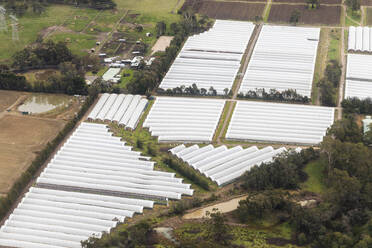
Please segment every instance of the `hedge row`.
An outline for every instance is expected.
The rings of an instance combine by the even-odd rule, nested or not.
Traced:
[[[179,173],[184,177],[188,179],[197,185],[206,190],[210,189],[208,182],[203,176],[197,173],[194,169],[180,161],[176,159],[174,159],[168,156],[169,157],[164,158],[163,161],[165,164]]]
[[[9,210],[36,174],[43,164],[47,161],[50,156],[58,146],[70,132],[84,115],[92,104],[93,104],[98,94],[94,93],[88,96],[85,102],[76,116],[65,125],[65,126],[51,142],[48,142],[44,149],[38,154],[29,167],[14,184],[6,196],[0,199],[0,219],[4,218]]]

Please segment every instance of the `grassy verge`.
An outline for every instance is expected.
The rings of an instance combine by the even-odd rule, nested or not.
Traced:
[[[306,165],[306,166],[304,170],[308,175],[309,176],[307,180],[301,186],[302,189],[305,190],[316,193],[320,194],[324,192],[325,188],[325,186],[323,182],[324,177],[323,174],[324,168],[322,164],[318,161],[314,161]]]
[[[327,46],[329,33],[329,29],[327,28],[321,28],[319,45],[318,46],[316,61],[312,86],[312,94],[311,98],[312,100],[312,104],[317,104],[318,95],[319,93],[319,89],[317,86],[317,84],[321,78],[322,78],[324,73],[325,65],[327,54]]]
[[[342,30],[340,29],[331,29],[330,32],[330,41],[328,49],[328,61],[331,60],[335,60],[340,61],[341,51],[340,52],[341,46],[341,34]]]
[[[270,14],[272,3],[267,3],[263,12],[263,16],[262,16],[263,18],[263,20],[266,24],[268,21],[268,19]]]
[[[219,121],[219,123],[214,135],[213,139],[213,143],[217,142],[218,137],[221,132],[225,121],[230,107],[233,102],[229,101],[226,101],[223,111],[223,112]]]
[[[228,128],[233,114],[237,103],[235,100],[235,102],[231,102],[231,104],[233,104],[232,110],[229,116],[226,117],[228,118],[226,128],[223,130],[221,131],[223,132],[221,138],[221,139],[225,144],[226,140],[225,139]]]

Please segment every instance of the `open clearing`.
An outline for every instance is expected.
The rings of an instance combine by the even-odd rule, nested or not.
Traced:
[[[273,2],[277,2],[280,3],[278,2],[287,3],[306,3],[309,1],[305,0],[273,0]],[[320,4],[322,5],[323,4],[341,4],[342,2],[342,0],[320,0]]]
[[[13,91],[8,91],[0,90],[0,112],[4,111],[5,110],[12,105],[12,104],[16,102],[16,101],[20,96],[24,94],[25,93]]]
[[[157,40],[155,44],[152,48],[152,54],[153,54],[160,51],[164,52],[166,49],[170,44],[173,38],[173,36],[160,36],[158,40]]]
[[[63,127],[65,123],[64,121],[60,121],[48,119],[42,119],[23,116],[7,115],[0,119],[0,158],[0,193],[5,194],[13,184],[27,168],[35,157],[35,153],[41,150],[45,144],[53,139]]]
[[[308,24],[321,24],[336,25],[340,24],[341,8],[340,6],[323,6],[321,5],[319,9],[313,10],[308,9],[307,5],[297,4],[299,5],[281,4],[272,5],[268,21],[271,22],[284,22],[289,23],[291,15],[297,9],[300,13],[299,23]]]

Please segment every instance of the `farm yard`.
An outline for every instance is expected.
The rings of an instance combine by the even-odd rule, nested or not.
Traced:
[[[289,23],[291,15],[297,9],[300,13],[299,23],[306,24],[316,24],[335,25],[339,25],[341,18],[341,6],[330,6],[320,5],[319,9],[311,10],[307,8],[307,5],[303,5],[297,4],[299,5],[279,4],[272,4],[268,20],[270,22],[276,22]]]

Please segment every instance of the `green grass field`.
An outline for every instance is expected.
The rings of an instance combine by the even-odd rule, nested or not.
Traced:
[[[125,10],[129,10],[131,14],[140,14],[132,20],[137,23],[147,24],[143,33],[149,32],[153,32],[156,22],[164,20],[167,24],[178,21],[180,17],[176,13],[178,9],[182,6],[183,1],[173,0],[158,0],[155,5],[153,0],[117,0],[117,10],[111,10],[101,11],[90,9],[84,9],[66,5],[50,5],[43,14],[39,15],[33,14],[30,9],[24,16],[19,18],[19,41],[13,42],[10,24],[10,20],[8,20],[8,32],[0,32],[0,62],[5,63],[9,63],[13,54],[28,45],[36,41],[39,35],[41,35],[46,28],[63,24],[66,29],[52,34],[50,38],[56,41],[66,41],[66,37],[70,39],[68,45],[75,54],[83,54],[89,49],[93,47],[97,39],[96,35],[102,32],[107,32],[111,31],[115,24],[123,14]],[[152,45],[155,41],[155,37],[150,37],[146,43]],[[80,33],[83,29],[85,33]]]
[[[323,182],[324,174],[323,176],[323,171],[324,169],[322,165],[319,161],[315,161],[308,164],[307,164],[304,170],[308,175],[309,177],[301,186],[302,189],[305,190],[316,193],[320,194],[324,192],[325,188],[325,186]]]
[[[361,24],[361,12],[359,11],[352,11],[351,7],[350,9],[349,7],[347,10],[347,15],[345,17],[345,25],[348,26],[360,26]]]
[[[45,13],[41,14],[40,16],[27,12],[24,17],[19,18],[19,41],[15,42],[12,41],[12,33],[10,25],[8,28],[8,32],[0,32],[0,62],[7,62],[15,52],[23,49],[27,45],[33,42],[35,42],[40,32],[44,29],[48,27],[61,24],[67,19],[74,13],[75,9],[69,6],[55,5],[47,8]],[[8,22],[9,25],[9,19]]]
[[[330,41],[328,49],[328,60],[335,60],[340,61],[341,37],[341,30],[339,29],[331,29],[330,34]]]
[[[134,73],[132,69],[124,69],[122,73],[122,75],[127,74],[129,74],[129,76],[123,77],[122,76],[121,81],[119,85],[120,88],[125,88],[126,86],[130,81],[133,77],[133,73]]]

